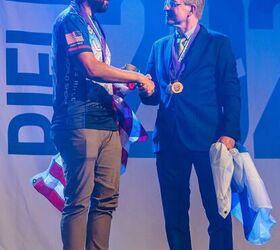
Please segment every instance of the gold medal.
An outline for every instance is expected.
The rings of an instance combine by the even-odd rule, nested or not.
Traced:
[[[183,88],[183,84],[181,82],[177,81],[173,83],[172,83],[170,87],[170,92],[176,94],[178,94],[182,92],[184,87]]]

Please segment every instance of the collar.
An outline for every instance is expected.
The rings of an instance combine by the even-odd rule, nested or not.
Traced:
[[[176,38],[179,39],[183,38],[183,37],[187,39],[188,40],[190,39],[196,28],[198,24],[197,25],[192,28],[193,29],[186,31],[182,36],[176,29],[175,34]]]

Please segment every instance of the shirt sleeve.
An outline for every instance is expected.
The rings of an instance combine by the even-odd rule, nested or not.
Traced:
[[[92,52],[91,44],[90,42],[87,24],[80,16],[76,14],[71,14],[73,15],[70,15],[63,21],[60,32],[62,33],[61,36],[64,41],[65,49],[66,53],[70,55],[77,54],[84,52]]]
[[[154,93],[150,96],[140,96],[140,98],[143,104],[147,105],[151,105],[155,106],[159,104],[160,100],[160,89],[159,84],[156,77],[156,70],[155,51],[155,44],[154,44],[150,53],[149,58],[147,64],[146,70],[146,74],[147,74],[151,75],[153,82],[154,80],[155,85],[155,89]]]

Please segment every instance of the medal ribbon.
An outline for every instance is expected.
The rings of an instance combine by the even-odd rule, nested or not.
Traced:
[[[186,43],[182,52],[179,57],[178,59],[178,57],[175,46],[175,37],[174,39],[172,47],[171,60],[171,62],[169,74],[170,81],[173,82],[179,79],[181,76],[185,68],[185,64],[181,62],[185,57],[190,47],[197,35],[200,29],[200,25],[198,24],[195,29],[191,36]]]
[[[87,14],[85,10],[81,5],[80,8],[75,4],[74,7],[72,4],[71,7],[74,8],[77,12],[81,13],[80,14],[93,31],[99,40],[101,45],[102,55],[102,61],[105,62],[106,62],[106,49],[107,45],[105,35],[103,30],[97,19],[95,17],[91,17],[88,15]]]

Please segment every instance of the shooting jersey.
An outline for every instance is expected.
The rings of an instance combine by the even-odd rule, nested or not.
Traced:
[[[83,52],[89,52],[93,53],[96,59],[104,62],[109,65],[111,57],[110,52],[106,44],[104,35],[97,21],[93,17],[91,20],[93,25],[89,25],[81,14],[78,5],[72,4],[59,15],[54,25],[52,44],[52,60],[54,95],[54,113],[52,121],[52,129],[78,129],[82,128],[117,131],[116,115],[112,107],[112,84],[103,83],[99,83],[89,79],[86,76],[79,68],[74,56]]]

